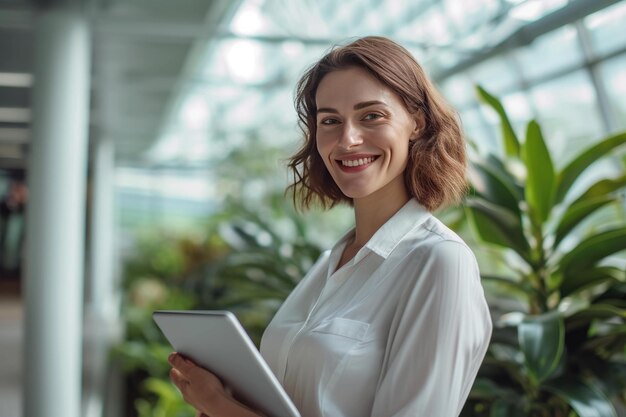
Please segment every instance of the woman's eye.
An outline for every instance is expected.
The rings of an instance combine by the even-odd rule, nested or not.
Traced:
[[[331,118],[326,118],[328,119],[324,119],[319,123],[323,125],[328,125],[337,124],[339,120]]]
[[[367,113],[363,118],[363,120],[369,120],[369,121],[378,119],[382,117],[382,115],[377,113]]]

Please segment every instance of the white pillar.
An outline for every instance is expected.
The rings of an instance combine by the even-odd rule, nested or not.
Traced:
[[[83,375],[88,379],[83,382],[83,393],[84,417],[102,417],[104,402],[108,393],[107,380],[111,373],[109,358],[109,350],[112,344],[118,342],[121,334],[119,318],[121,297],[117,279],[117,260],[114,235],[115,227],[114,182],[115,156],[113,140],[107,138],[101,138],[92,143],[91,211],[89,241],[89,272],[86,290],[84,338],[89,342],[84,345],[86,351],[82,358],[89,358],[89,371]]]
[[[27,211],[27,234],[25,268],[25,347],[24,417],[79,417],[81,408],[81,377],[84,241],[86,162],[88,127],[90,56],[90,35],[87,20],[80,11],[58,8],[41,11],[36,19],[33,126],[33,135],[28,164],[29,201]]]
[[[92,171],[92,203],[90,249],[90,277],[91,281],[89,297],[91,301],[91,311],[97,316],[106,320],[116,320],[119,315],[119,292],[116,267],[117,263],[115,252],[115,210],[114,199],[115,159],[114,142],[109,139],[101,139],[96,142],[94,148]]]

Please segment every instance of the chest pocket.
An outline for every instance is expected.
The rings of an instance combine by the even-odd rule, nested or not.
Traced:
[[[321,333],[338,336],[345,338],[351,339],[354,341],[361,341],[365,338],[370,324],[364,322],[343,318],[335,318],[323,322],[311,330],[312,332]]]
[[[311,347],[315,346],[323,356],[333,370],[345,356],[355,349],[365,338],[368,332],[369,324],[364,322],[343,318],[333,318],[319,324],[310,330],[309,338],[310,336]]]

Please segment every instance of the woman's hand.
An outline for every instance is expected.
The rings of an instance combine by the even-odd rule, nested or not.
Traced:
[[[234,399],[227,390],[219,379],[214,374],[199,366],[189,359],[177,353],[171,353],[168,360],[172,367],[170,374],[170,378],[180,391],[184,400],[198,411],[197,417],[218,417],[222,416],[243,417],[259,417],[260,414],[255,413]]]

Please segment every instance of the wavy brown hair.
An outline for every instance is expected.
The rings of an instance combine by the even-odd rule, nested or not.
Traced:
[[[408,111],[422,127],[418,138],[409,142],[409,158],[404,176],[408,193],[430,211],[458,202],[467,192],[466,170],[467,166],[465,142],[457,115],[435,88],[419,64],[407,50],[393,41],[383,37],[372,36],[358,39],[347,45],[335,47],[307,70],[296,86],[295,106],[299,119],[299,125],[304,134],[304,142],[300,148],[290,159],[288,165],[293,175],[293,183],[287,188],[293,192],[294,203],[301,208],[309,208],[316,199],[325,209],[342,202],[352,203],[352,199],[343,194],[332,178],[316,148],[317,107],[315,97],[320,82],[330,72],[355,67],[363,68],[398,95],[403,101]]]

